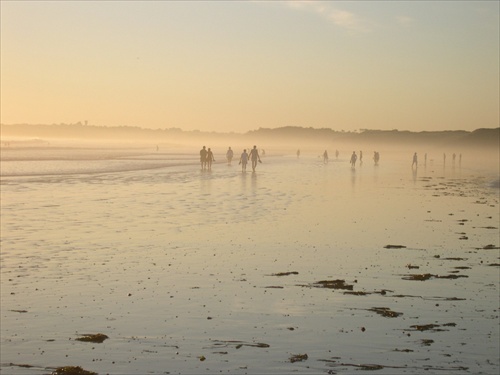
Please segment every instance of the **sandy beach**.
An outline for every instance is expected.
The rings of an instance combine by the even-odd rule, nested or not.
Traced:
[[[377,167],[367,150],[363,163],[350,168],[347,149],[327,164],[313,152],[304,151],[298,159],[294,154],[268,152],[255,172],[242,173],[237,161],[228,166],[219,151],[211,171],[202,171],[197,160],[197,149],[169,151],[101,149],[2,149],[1,182],[1,353],[0,374],[48,374],[62,366],[76,366],[100,374],[356,374],[363,370],[387,374],[498,374],[499,367],[499,286],[500,282],[498,162],[488,165],[474,163],[471,155],[465,155],[462,164],[442,163],[440,155],[430,156],[427,165],[411,166],[412,152],[383,154]],[[84,334],[106,334],[103,343],[78,341]]]

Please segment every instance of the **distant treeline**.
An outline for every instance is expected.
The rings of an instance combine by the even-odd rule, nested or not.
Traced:
[[[36,139],[71,139],[94,140],[137,140],[157,142],[170,142],[174,140],[180,141],[195,138],[212,139],[216,138],[220,140],[228,139],[245,141],[250,140],[285,142],[297,144],[308,143],[332,144],[341,142],[367,144],[387,144],[403,146],[420,145],[443,147],[475,147],[500,148],[500,128],[484,128],[471,131],[427,131],[417,132],[393,130],[362,130],[354,132],[339,131],[329,128],[320,129],[291,126],[275,128],[262,128],[244,133],[226,133],[191,131],[184,131],[178,128],[162,129],[151,129],[129,126],[120,126],[116,127],[85,125],[78,123],[72,124],[34,125],[28,124],[0,125],[2,140],[12,137],[22,137]]]
[[[305,139],[322,141],[329,140],[336,142],[360,143],[365,144],[380,144],[405,145],[421,144],[431,146],[469,146],[500,147],[500,128],[484,128],[471,131],[427,131],[417,132],[393,130],[371,130],[367,129],[356,132],[350,132],[338,131],[327,128],[319,129],[296,127],[284,127],[273,129],[260,129],[246,133],[251,134],[284,140],[285,139]]]

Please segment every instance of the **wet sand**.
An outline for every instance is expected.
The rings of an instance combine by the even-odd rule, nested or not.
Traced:
[[[499,208],[498,169],[429,165],[411,169],[411,155],[383,157],[379,167],[367,160],[353,170],[345,159],[324,164],[316,155],[267,156],[254,172],[241,173],[238,163],[228,166],[218,154],[211,172],[201,171],[196,160],[185,154],[141,154],[113,156],[93,161],[66,150],[73,158],[55,161],[53,156],[41,161],[3,158],[1,194],[1,374],[46,374],[62,366],[77,366],[101,374],[178,374],[358,373],[363,370],[387,374],[455,373],[460,374],[497,374],[499,366]],[[101,343],[79,340],[83,335],[99,333],[108,336]]]

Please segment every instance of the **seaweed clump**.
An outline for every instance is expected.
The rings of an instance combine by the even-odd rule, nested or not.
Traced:
[[[402,313],[393,311],[388,308],[384,307],[375,307],[367,310],[370,311],[371,311],[383,316],[383,317],[392,318],[398,317],[404,314]]]
[[[96,372],[88,371],[79,366],[63,366],[65,367],[60,367],[51,373],[51,375],[98,375]]]
[[[304,361],[308,359],[308,355],[306,354],[295,354],[297,355],[292,355],[289,360],[290,360],[291,363],[297,362]]]
[[[100,333],[96,334],[86,334],[80,335],[82,336],[76,339],[76,340],[84,342],[101,343],[105,340],[109,338],[107,335]]]
[[[300,273],[296,271],[292,271],[290,272],[281,272],[270,275],[272,276],[276,276],[280,277],[282,276],[297,275]]]
[[[353,285],[348,284],[343,280],[339,279],[335,279],[337,280],[325,280],[319,281],[313,284],[312,286],[322,288],[334,289],[353,290]]]

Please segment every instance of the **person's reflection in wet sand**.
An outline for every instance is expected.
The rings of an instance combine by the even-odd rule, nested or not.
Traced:
[[[413,168],[412,171],[412,178],[414,183],[418,182],[417,181],[417,173],[418,169],[417,168]]]
[[[257,190],[257,173],[254,171],[253,170],[251,177],[251,181],[252,193],[254,193],[255,194]]]
[[[356,183],[356,178],[357,178],[356,174],[356,170],[353,166],[353,168],[351,168],[351,185],[353,190],[354,190]]]

